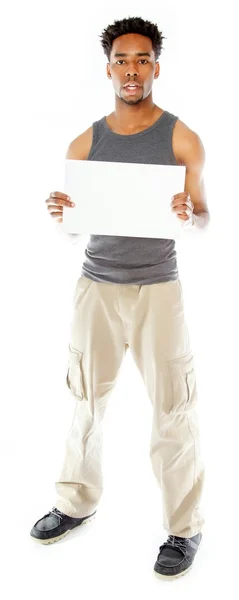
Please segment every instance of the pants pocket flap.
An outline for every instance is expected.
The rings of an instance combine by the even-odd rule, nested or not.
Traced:
[[[188,354],[180,358],[168,361],[172,390],[173,406],[171,410],[184,410],[190,407],[191,408],[196,403],[197,399],[196,379],[195,372],[194,359],[192,354],[190,351]]]

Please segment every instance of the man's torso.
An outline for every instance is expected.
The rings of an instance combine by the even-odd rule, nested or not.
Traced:
[[[132,238],[120,236],[112,236],[92,235],[85,251],[85,258],[82,268],[82,274],[94,281],[101,282],[144,285],[174,280],[178,278],[175,240],[139,238]],[[163,111],[160,107],[155,107],[153,118],[137,127],[124,129],[115,123],[114,112],[97,122],[85,132],[84,147],[84,160],[100,160],[126,162],[133,162],[182,165],[180,153],[183,137],[183,130],[186,126],[176,117],[167,111]]]

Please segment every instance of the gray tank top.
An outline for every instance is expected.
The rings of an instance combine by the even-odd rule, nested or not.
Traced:
[[[82,266],[81,274],[97,282],[104,282],[124,284],[151,284],[178,279],[177,259],[174,240],[168,239],[143,238],[116,236],[91,235],[85,251],[85,259]],[[93,138],[88,160],[128,162],[137,163],[173,165],[177,165],[172,146],[172,134],[174,125],[178,117],[165,110],[160,117],[153,125],[142,131],[131,135],[123,135],[115,133],[109,127],[104,117],[93,123]]]

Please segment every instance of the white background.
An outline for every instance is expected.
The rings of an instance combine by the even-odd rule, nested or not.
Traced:
[[[201,598],[204,593],[224,592],[235,583],[237,590],[238,520],[238,299],[238,151],[237,36],[236,3],[193,1],[121,2],[119,9],[112,1],[84,3],[77,1],[10,1],[1,8],[1,194],[1,472],[1,544],[3,552],[1,585],[5,599],[19,597],[40,599],[73,597],[104,598],[173,597],[178,590],[184,598]],[[190,574],[172,583],[158,580],[152,571],[159,547],[168,537],[162,526],[161,494],[151,469],[148,451],[151,425],[151,405],[129,352],[126,357],[117,386],[109,402],[104,425],[104,491],[95,522],[74,531],[58,544],[43,547],[28,536],[32,525],[55,504],[54,484],[60,471],[66,437],[72,421],[74,403],[65,386],[65,380],[72,297],[84,257],[84,245],[67,245],[54,228],[44,202],[52,190],[63,191],[65,153],[70,142],[95,121],[114,110],[114,90],[106,75],[106,59],[98,36],[114,19],[138,16],[155,22],[166,38],[160,61],[161,73],[153,88],[153,102],[175,114],[201,136],[206,152],[205,181],[212,224],[210,232],[199,240],[187,239],[177,250],[188,322],[197,370],[202,451],[206,468],[206,482],[202,507],[205,516],[204,541]]]

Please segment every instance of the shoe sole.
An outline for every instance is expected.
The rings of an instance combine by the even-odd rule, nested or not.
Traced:
[[[176,579],[183,576],[189,572],[192,568],[193,566],[193,562],[187,569],[180,573],[173,575],[166,575],[159,573],[154,569],[154,574],[161,579],[172,580],[172,579]],[[197,554],[200,549],[202,544],[202,539],[198,547]]]
[[[34,536],[30,535],[31,538],[35,541],[45,545],[51,544],[59,541],[63,538],[68,534],[78,527],[83,526],[81,525],[87,524],[92,521],[96,518],[96,515],[92,515],[92,516],[82,522],[81,524],[77,525],[71,529],[70,529],[58,536],[52,538],[44,539],[37,538]]]

